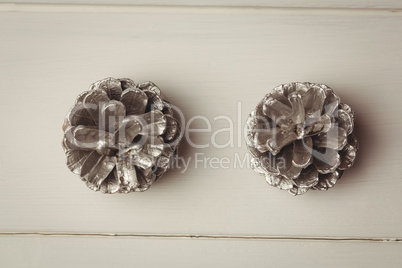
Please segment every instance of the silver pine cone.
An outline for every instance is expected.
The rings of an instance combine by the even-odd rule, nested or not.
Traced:
[[[104,193],[124,193],[147,190],[155,180],[167,172],[170,163],[182,136],[179,122],[174,117],[171,105],[161,97],[160,89],[151,82],[136,84],[130,79],[122,79],[106,78],[91,85],[89,90],[79,95],[74,105],[68,114],[63,125],[64,136],[62,145],[67,157],[67,166],[73,172],[79,175],[90,189]]]
[[[247,121],[247,145],[251,155],[251,165],[255,172],[265,177],[269,185],[285,190],[294,195],[305,194],[309,189],[326,190],[334,186],[345,170],[353,165],[358,148],[358,141],[352,133],[354,125],[354,114],[349,106],[341,102],[339,96],[335,94],[333,90],[326,85],[310,83],[293,83],[281,85],[273,89],[271,93],[267,94],[250,115]]]

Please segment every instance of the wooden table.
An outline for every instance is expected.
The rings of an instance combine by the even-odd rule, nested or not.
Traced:
[[[402,136],[402,2],[394,0],[324,1],[224,0],[174,1],[150,0],[125,0],[67,1],[63,2],[31,0],[0,4],[0,72],[2,81],[0,115],[0,267],[159,267],[265,267],[401,267],[402,263]],[[191,140],[207,147],[198,149],[184,142],[179,154],[189,161],[189,167],[173,169],[144,193],[105,195],[90,191],[81,180],[67,169],[61,145],[63,119],[78,94],[95,81],[109,76],[133,78],[136,82],[153,81],[161,88],[170,101],[181,108],[191,129],[206,129],[208,125],[199,117],[205,117],[211,124],[211,131],[190,133]],[[236,160],[244,158],[247,152],[242,134],[246,117],[264,95],[279,84],[294,81],[307,81],[329,84],[356,112],[356,131],[361,147],[355,166],[349,170],[334,188],[326,192],[315,191],[296,197],[268,186],[264,179]],[[228,158],[229,163],[221,166],[210,160]],[[213,133],[231,126],[226,117],[233,121],[233,131]],[[234,146],[219,147],[232,139]]]

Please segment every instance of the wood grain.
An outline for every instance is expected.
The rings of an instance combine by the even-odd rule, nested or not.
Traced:
[[[402,39],[401,16],[346,15],[339,13],[326,16],[295,13],[266,15],[218,12],[198,14],[165,13],[163,8],[159,13],[135,12],[127,14],[3,12],[0,17],[0,73],[2,78],[0,116],[2,127],[0,138],[0,232],[84,232],[235,235],[242,236],[254,235],[385,238],[400,238],[402,233],[402,218],[401,213],[402,169],[400,163],[402,157],[400,87],[402,80]],[[227,121],[213,119],[224,114],[234,120],[234,147],[195,149],[185,144],[179,153],[191,162],[185,173],[183,168],[174,169],[144,193],[124,195],[104,195],[90,191],[65,165],[65,157],[60,146],[63,118],[79,93],[87,89],[90,83],[109,76],[134,78],[138,82],[150,80],[158,84],[171,102],[182,108],[187,119],[200,115],[212,120],[212,131],[228,127]],[[309,81],[329,84],[356,110],[356,132],[362,145],[356,166],[347,172],[335,188],[327,192],[311,192],[296,198],[269,186],[249,168],[234,167],[236,154],[243,158],[247,151],[239,133],[248,114],[262,97],[274,86],[292,81]],[[328,243],[270,242],[266,244],[254,240],[248,251],[251,262],[267,261],[271,249],[279,245],[277,263],[288,261],[286,252],[300,249],[299,259],[306,260],[305,252],[318,252],[317,263],[324,262],[330,252],[335,252],[333,263],[344,264],[342,257],[355,261],[358,267],[368,263],[380,263],[382,253],[393,259],[396,268],[399,260],[395,254],[400,251],[400,244],[353,243],[349,244]],[[12,257],[18,254],[21,246],[27,252],[38,244],[57,257],[41,260],[50,265],[61,255],[64,246],[71,248],[77,240],[45,240],[41,238],[1,238],[2,247],[9,245]],[[192,254],[208,248],[220,250],[205,261],[217,260],[220,256],[236,256],[244,249],[241,242],[203,242],[202,246],[189,240],[178,247]],[[126,245],[142,252],[156,244],[167,252],[161,259],[172,260],[169,254],[181,241],[165,242],[158,240],[123,240]],[[120,242],[103,238],[99,244],[97,239],[80,241],[90,248],[90,254],[81,256],[77,249],[71,253],[83,262],[95,261],[97,251],[94,244],[120,248]],[[227,168],[214,168],[209,165],[194,167],[197,152],[206,157],[229,157],[231,165]],[[212,133],[198,133],[191,136],[192,141],[210,144]],[[225,143],[230,136],[227,132],[217,136],[219,144]],[[191,128],[204,128],[202,121],[196,121]],[[45,253],[32,253],[35,258]],[[240,256],[233,259],[245,262]]]
[[[1,18],[3,93],[4,102],[0,109],[2,120],[8,131],[2,131],[1,148],[1,230],[71,231],[120,232],[269,234],[384,236],[398,236],[401,232],[401,174],[400,107],[398,98],[401,79],[401,39],[400,18],[308,17],[279,17],[215,15],[109,15],[107,21],[101,15],[4,13]],[[106,196],[89,191],[65,166],[60,143],[63,117],[78,93],[86,89],[91,82],[107,76],[129,76],[139,81],[152,80],[162,87],[171,101],[182,108],[187,117],[202,115],[212,120],[215,116],[226,115],[237,120],[237,101],[242,100],[242,121],[262,96],[275,85],[293,80],[325,82],[337,90],[343,98],[355,108],[357,115],[357,133],[361,141],[361,150],[357,164],[334,189],[326,193],[316,192],[295,199],[266,185],[264,179],[245,168],[230,169],[194,168],[195,163],[183,174],[178,170],[173,171],[144,194]],[[234,157],[236,153],[244,155],[247,149],[243,145],[235,148],[197,150],[184,146],[184,155],[193,159],[196,153],[202,153],[207,157]],[[193,137],[203,141],[209,141],[212,134],[206,133]],[[226,121],[214,121],[213,130],[227,126]]]
[[[277,267],[295,267],[299,266],[320,267],[400,267],[402,263],[400,256],[402,244],[388,243],[376,243],[342,242],[332,243],[321,241],[274,241],[252,240],[219,240],[197,239],[144,239],[122,238],[53,237],[33,237],[5,237],[0,240],[0,263],[10,264],[15,267],[120,267],[132,265],[143,267],[204,267],[208,266],[217,267],[267,267],[267,265]]]
[[[279,1],[275,0],[171,0],[167,1],[163,0],[63,0],[59,1],[51,0],[12,0],[14,1],[1,0],[0,2],[27,3],[34,3],[77,4],[99,4],[106,5],[104,4],[121,5],[145,5],[170,6],[174,5],[193,6],[237,6],[274,7],[303,8],[359,8],[363,9],[370,8],[380,9],[383,8],[402,8],[402,3],[398,0],[356,0],[352,1],[342,0],[328,0],[324,1],[316,0],[301,1],[295,0],[283,0]]]

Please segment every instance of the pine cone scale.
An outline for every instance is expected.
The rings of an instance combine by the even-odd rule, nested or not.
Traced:
[[[303,168],[307,167],[311,161],[312,155],[313,142],[311,137],[306,137],[301,140],[298,140],[294,141],[293,146],[293,155],[292,164],[295,166]]]
[[[345,146],[347,142],[347,137],[348,135],[345,129],[335,126],[326,132],[322,132],[317,135],[313,142],[315,147],[320,148],[328,148],[339,151],[340,150]]]
[[[126,107],[126,111],[127,115],[140,115],[144,113],[147,106],[148,100],[148,98],[146,94],[142,91],[138,89],[134,88],[131,88],[124,90],[122,95],[121,97],[121,101],[124,105]]]
[[[100,111],[99,103],[106,103],[110,101],[110,100],[104,92],[100,91],[93,91],[86,95],[86,96],[83,101],[83,107],[86,108],[92,119],[95,123],[95,125],[99,125],[99,109]]]
[[[306,115],[312,115],[314,116],[321,115],[322,110],[326,95],[325,96],[325,91],[320,87],[314,85],[304,94],[303,95],[303,101]]]
[[[289,100],[291,104],[292,110],[291,116],[290,120],[297,126],[298,126],[303,123],[305,116],[305,111],[303,99],[300,93],[294,92],[289,96]]]
[[[303,168],[293,165],[293,157],[294,157],[292,145],[289,145],[284,148],[279,156],[280,157],[281,157],[283,161],[281,165],[278,168],[279,174],[287,178],[292,180],[297,178],[300,174]]]
[[[340,164],[340,157],[337,151],[333,150],[329,148],[319,148],[321,149],[317,149],[313,150],[313,163],[319,173],[324,174],[332,173],[333,172],[337,169]]]
[[[70,170],[74,173],[78,175],[81,173],[81,168],[83,165],[85,161],[91,152],[90,151],[78,150],[74,149],[72,150],[68,150],[66,154],[67,154],[67,165]]]
[[[305,172],[298,177],[299,178],[294,179],[294,185],[300,188],[310,188],[314,186],[318,183],[319,179],[319,174],[317,170],[311,167],[310,168],[305,171],[307,172]]]

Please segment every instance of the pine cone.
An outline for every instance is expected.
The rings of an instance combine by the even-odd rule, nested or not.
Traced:
[[[79,175],[90,189],[104,193],[124,193],[147,190],[155,180],[167,172],[171,159],[177,148],[182,136],[179,122],[173,116],[173,111],[171,105],[161,98],[160,89],[152,81],[136,85],[131,79],[121,79],[107,78],[92,84],[89,90],[78,96],[75,104],[67,115],[63,126],[64,136],[62,144],[67,157],[67,165],[71,171]]]
[[[278,86],[261,101],[250,115],[246,123],[248,131],[247,136],[247,145],[251,155],[251,165],[255,172],[266,177],[268,184],[283,190],[287,190],[293,195],[304,194],[310,189],[326,190],[334,186],[345,170],[353,165],[358,148],[358,142],[352,133],[354,125],[354,113],[348,105],[340,102],[340,98],[327,85],[308,83],[292,83]]]

